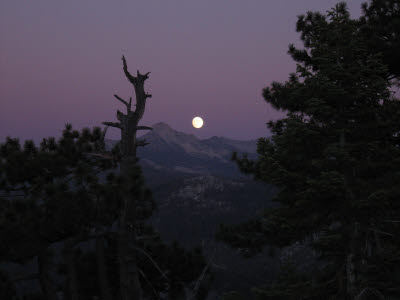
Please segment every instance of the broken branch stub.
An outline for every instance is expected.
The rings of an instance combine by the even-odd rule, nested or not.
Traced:
[[[122,157],[136,159],[136,148],[139,146],[143,146],[148,144],[141,141],[139,142],[136,141],[136,134],[137,130],[151,130],[152,128],[145,126],[137,126],[143,116],[145,109],[146,99],[151,98],[151,94],[145,92],[144,87],[144,83],[149,77],[150,72],[142,74],[138,71],[136,72],[137,76],[133,76],[128,70],[127,62],[124,56],[122,56],[123,68],[124,73],[130,83],[133,85],[135,93],[136,99],[135,109],[132,112],[132,97],[129,98],[129,102],[118,95],[114,94],[115,98],[126,106],[127,110],[127,115],[117,110],[117,118],[119,122],[103,122],[104,125],[121,129],[121,153]]]

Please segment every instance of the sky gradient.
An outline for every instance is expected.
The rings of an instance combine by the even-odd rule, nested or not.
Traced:
[[[268,135],[265,122],[283,116],[264,102],[261,95],[261,89],[274,81],[285,81],[296,66],[287,53],[289,43],[299,44],[299,35],[295,30],[296,16],[311,10],[325,12],[339,1],[319,0],[239,0],[176,0],[142,1],[70,0],[66,1],[44,0],[27,1],[17,0],[0,0],[0,141],[9,136],[38,141],[47,136],[59,136],[65,124],[70,122],[76,128],[100,126],[102,121],[116,121],[115,113],[117,109],[124,110],[120,103],[112,97],[114,93],[126,99],[133,95],[132,87],[123,74],[121,56],[125,54],[131,74],[138,69],[143,73],[151,71],[150,77],[146,82],[146,90],[154,96],[148,102],[142,125],[151,125],[158,122],[165,122],[175,129],[194,134],[199,137],[223,136],[238,139],[252,139]],[[361,13],[361,3],[366,1],[347,1],[352,17],[357,18]],[[202,116],[206,125],[201,129],[194,129],[190,123],[194,116]],[[113,129],[108,133],[108,138],[119,138],[118,131]]]

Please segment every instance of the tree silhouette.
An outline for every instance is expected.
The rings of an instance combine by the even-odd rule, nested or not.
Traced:
[[[168,245],[162,242],[157,232],[145,222],[151,215],[155,207],[151,192],[145,185],[145,181],[136,156],[136,148],[146,143],[136,139],[136,130],[152,128],[137,125],[145,110],[145,100],[151,96],[144,92],[144,82],[149,76],[138,73],[136,78],[128,72],[126,62],[123,57],[123,69],[128,79],[134,86],[137,98],[135,110],[131,110],[131,103],[115,95],[127,108],[127,113],[116,112],[119,123],[103,122],[108,126],[121,128],[121,142],[111,150],[106,149],[104,140],[107,128],[103,131],[97,127],[91,130],[86,128],[79,132],[67,124],[59,141],[53,138],[44,139],[38,148],[32,141],[26,141],[22,147],[17,139],[8,138],[0,147],[0,252],[1,262],[14,262],[22,265],[33,261],[37,263],[37,272],[20,276],[13,276],[3,282],[5,295],[14,295],[20,281],[34,280],[39,283],[41,291],[40,295],[25,296],[32,299],[58,300],[62,297],[71,300],[99,298],[106,300],[115,299],[159,299],[164,294],[166,299],[185,299],[188,290],[196,290],[196,299],[202,299],[196,289],[207,268],[202,252],[197,249],[190,251],[184,249],[177,244]]]
[[[267,124],[273,135],[271,139],[261,138],[258,142],[257,151],[259,156],[256,161],[234,157],[243,171],[254,175],[256,179],[272,183],[280,189],[274,200],[281,205],[265,212],[263,216],[237,226],[222,226],[217,236],[224,241],[250,255],[259,251],[267,244],[283,247],[307,240],[321,261],[319,272],[305,277],[288,276],[276,286],[264,287],[256,291],[260,299],[296,299],[300,296],[318,299],[353,299],[367,289],[377,294],[387,296],[397,294],[399,283],[394,279],[397,268],[393,266],[399,258],[399,244],[395,232],[399,230],[396,216],[399,212],[398,197],[400,193],[399,161],[400,102],[391,95],[387,66],[382,54],[370,48],[368,36],[362,33],[360,21],[350,19],[345,3],[339,3],[326,15],[310,12],[297,18],[297,31],[301,33],[304,49],[299,49],[291,45],[288,52],[297,63],[296,73],[290,75],[290,79],[284,83],[275,82],[263,90],[264,99],[276,108],[288,112],[286,118]]]
[[[366,35],[369,48],[376,53],[381,53],[384,62],[388,67],[388,79],[400,79],[400,62],[398,53],[400,52],[400,0],[372,0],[370,4],[366,3],[363,4],[363,16],[360,18],[362,33]]]
[[[26,141],[22,148],[18,140],[9,138],[0,147],[1,164],[0,169],[0,188],[2,192],[0,198],[2,210],[0,221],[1,225],[0,235],[3,242],[0,247],[1,256],[3,261],[10,261],[22,264],[33,258],[37,258],[38,268],[38,273],[27,277],[32,278],[36,277],[39,281],[43,295],[47,299],[58,299],[54,271],[54,244],[62,242],[72,247],[84,240],[91,238],[93,230],[97,227],[97,215],[101,202],[97,201],[101,191],[107,189],[105,184],[99,183],[98,174],[112,167],[112,163],[107,160],[93,159],[92,153],[104,150],[103,134],[99,128],[85,129],[80,132],[73,130],[71,125],[67,125],[61,138],[57,141],[53,138],[43,140],[40,147],[36,147],[32,141]],[[71,282],[77,282],[74,278],[75,272],[71,263],[67,279]],[[69,289],[71,294],[76,294],[76,288],[72,284]],[[108,213],[112,214],[112,206],[107,206]]]

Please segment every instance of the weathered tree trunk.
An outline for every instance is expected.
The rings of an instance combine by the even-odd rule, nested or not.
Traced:
[[[346,260],[346,273],[347,289],[347,293],[348,299],[355,299],[353,298],[357,295],[356,280],[356,264],[355,260],[356,256],[356,252],[358,233],[358,225],[359,224],[355,223],[352,225],[352,229],[350,241],[349,248]]]
[[[381,240],[379,236],[377,231],[375,230],[374,229],[373,233],[376,246],[376,249],[375,253],[379,255],[381,255],[383,251]]]
[[[351,220],[349,225],[350,237],[347,253],[345,265],[346,265],[346,299],[353,299],[357,295],[356,280],[356,264],[355,260],[356,256],[356,252],[358,233],[358,225],[355,220]],[[354,201],[354,196],[353,192],[349,186],[349,176],[346,176],[346,172],[344,169],[344,187],[347,193],[349,201]],[[342,152],[345,148],[346,139],[345,136],[345,131],[346,123],[343,119],[342,130],[340,133],[339,140],[339,145]],[[353,168],[351,176],[355,176]],[[342,108],[343,112],[345,110]]]
[[[119,229],[118,238],[118,250],[119,264],[120,286],[121,300],[136,299],[142,299],[142,294],[141,287],[139,279],[139,275],[137,266],[136,255],[132,253],[129,249],[129,241],[134,244],[134,237],[132,237],[127,229],[126,223],[121,222]]]
[[[119,265],[120,285],[120,289],[122,300],[135,299],[142,299],[142,295],[136,259],[136,255],[130,251],[130,244],[135,246],[136,238],[134,228],[129,229],[129,223],[134,227],[135,221],[134,207],[135,203],[132,203],[136,200],[129,196],[129,190],[130,182],[124,181],[124,189],[123,205],[120,212],[118,228],[118,251]],[[122,176],[127,179],[129,178],[129,172],[134,166],[136,162],[133,157],[126,157],[122,159],[120,171]]]
[[[50,272],[51,266],[50,258],[48,253],[48,249],[43,250],[38,257],[39,280],[40,285],[42,292],[42,293],[46,300],[59,300],[57,293],[57,291],[52,280],[52,277]]]
[[[144,114],[146,99],[152,96],[144,92],[144,83],[149,73],[143,75],[138,72],[136,77],[132,76],[128,71],[126,61],[124,57],[122,57],[124,72],[127,78],[134,87],[136,98],[136,106],[134,111],[131,110],[131,97],[129,102],[116,95],[113,96],[125,105],[127,109],[127,115],[117,110],[117,118],[120,122],[102,122],[106,125],[121,129],[121,140],[120,147],[121,153],[120,174],[124,180],[122,206],[119,214],[118,227],[118,250],[121,300],[142,300],[142,292],[139,279],[136,256],[130,249],[129,244],[136,246],[135,220],[136,206],[140,199],[133,199],[129,191],[129,181],[130,173],[137,163],[136,150],[137,146],[143,146],[147,143],[137,141],[136,136],[137,130],[152,128],[137,125]]]
[[[104,244],[104,237],[99,237],[97,238],[96,239],[96,254],[97,268],[97,272],[98,282],[100,286],[101,298],[103,300],[112,300],[112,296],[109,284],[107,273]]]
[[[78,300],[80,299],[77,275],[75,261],[75,256],[74,251],[75,241],[69,240],[65,242],[64,249],[64,254],[66,265],[67,271],[67,299],[72,300]]]

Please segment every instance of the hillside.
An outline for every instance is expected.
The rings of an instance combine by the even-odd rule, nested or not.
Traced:
[[[139,149],[138,154],[147,184],[151,189],[157,205],[157,209],[152,218],[152,222],[165,240],[170,241],[176,240],[189,247],[200,245],[204,248],[209,257],[213,256],[215,279],[213,288],[220,295],[222,291],[233,289],[245,291],[257,282],[258,278],[267,278],[274,272],[274,262],[265,255],[251,261],[241,258],[239,253],[214,240],[214,235],[220,223],[228,224],[239,223],[251,218],[265,208],[272,205],[271,199],[275,191],[273,187],[257,182],[241,173],[235,163],[230,160],[232,152],[245,153],[250,157],[256,157],[256,140],[244,141],[234,140],[223,137],[212,137],[208,139],[199,139],[193,135],[177,131],[164,123],[158,123],[152,126],[153,130],[141,137],[150,144],[145,147]],[[115,144],[115,141],[106,141],[109,147]]]
[[[215,136],[208,139],[199,139],[193,135],[177,131],[173,129],[165,123],[158,123],[152,126],[153,130],[144,135],[140,139],[144,140],[150,144],[145,147],[138,148],[138,156],[144,169],[154,169],[159,171],[168,172],[175,171],[186,174],[210,174],[228,177],[243,177],[235,164],[231,162],[231,156],[233,152],[246,153],[251,157],[255,157],[256,151],[256,140],[245,141],[241,141]],[[111,140],[107,140],[108,147],[112,147],[116,142]]]

